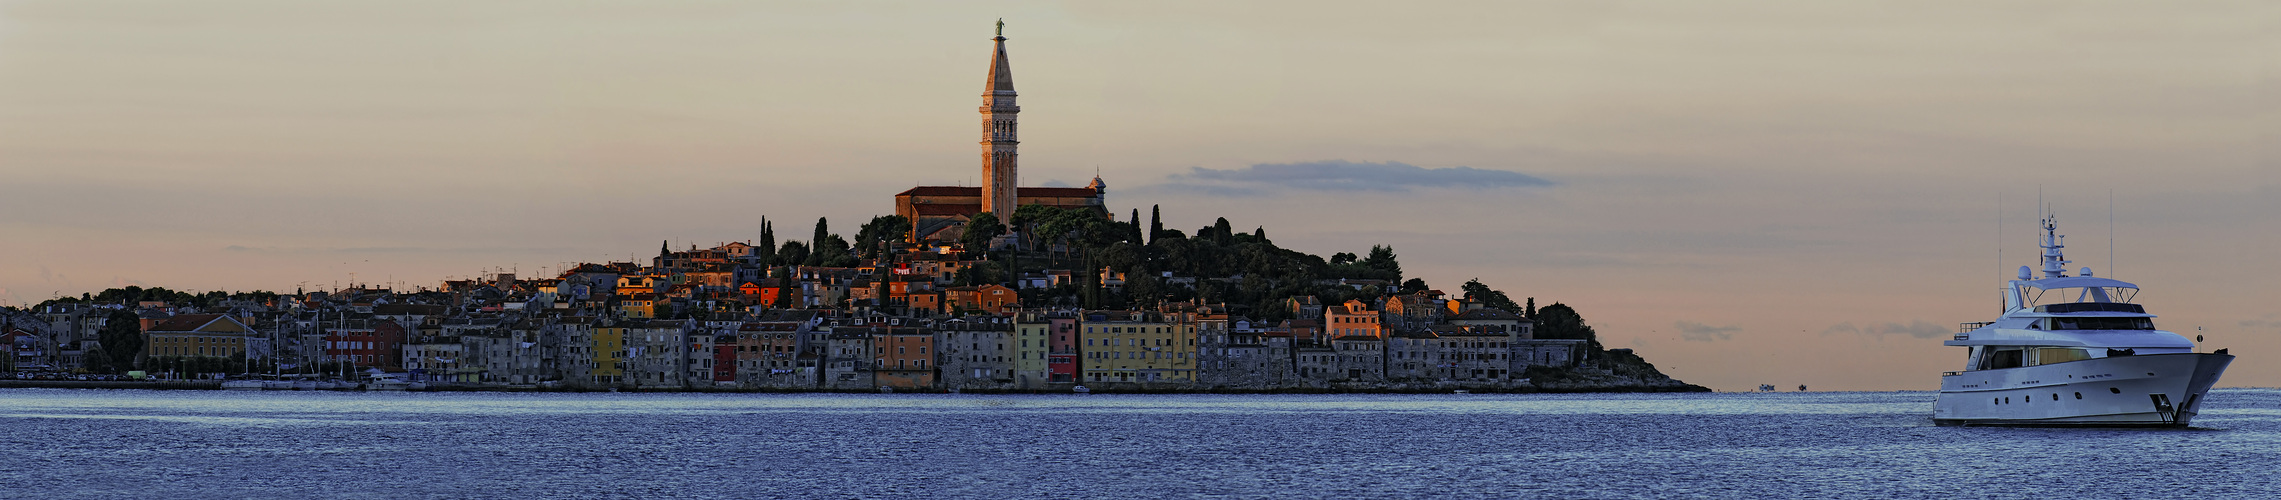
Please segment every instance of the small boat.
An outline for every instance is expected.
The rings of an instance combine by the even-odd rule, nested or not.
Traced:
[[[263,383],[263,390],[293,390],[293,382],[286,380],[265,380]]]
[[[1758,387],[1758,392],[1774,392],[1776,389],[1774,385],[1768,384],[1763,384]]]
[[[1461,389],[1453,390],[1453,394],[1469,394],[1469,390]]]
[[[391,377],[379,377],[372,380],[366,387],[366,391],[404,391],[408,389],[410,384],[402,380]]]
[[[1076,394],[1088,394],[1092,391],[1090,389],[1081,385],[1077,385],[1072,388],[1072,392]]]
[[[318,382],[311,380],[297,380],[292,382],[292,389],[298,391],[305,391],[316,390],[318,386]]]
[[[263,381],[257,380],[228,380],[221,383],[221,388],[225,390],[248,391],[256,391],[263,390],[265,385]]]

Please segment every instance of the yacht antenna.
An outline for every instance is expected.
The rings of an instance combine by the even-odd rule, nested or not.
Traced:
[[[2110,187],[2108,201],[2110,229],[2109,233],[2110,239],[2109,246],[2110,254],[2108,276],[2112,278],[2116,277],[2114,259],[2115,261],[2115,233],[2114,198],[2113,189]]]

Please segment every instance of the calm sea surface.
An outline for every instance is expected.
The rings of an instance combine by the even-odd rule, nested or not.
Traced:
[[[1930,424],[1931,392],[1643,395],[1093,395],[1089,396],[346,393],[0,389],[0,498],[63,498],[865,497],[1112,498],[1189,497],[2278,498],[2281,491],[2281,390],[2218,390],[2192,430],[1945,428]]]

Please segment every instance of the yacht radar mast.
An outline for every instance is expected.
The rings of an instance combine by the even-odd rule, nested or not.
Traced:
[[[2045,215],[2041,223],[2046,232],[2043,236],[2041,246],[2044,250],[2041,258],[2043,266],[2043,278],[2061,278],[2066,277],[2066,265],[2073,262],[2065,259],[2062,250],[2064,246],[2064,236],[2056,235],[2056,215]]]

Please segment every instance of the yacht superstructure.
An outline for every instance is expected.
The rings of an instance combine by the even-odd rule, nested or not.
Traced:
[[[2056,216],[2042,218],[2042,270],[2039,278],[2025,265],[2004,291],[2004,313],[1993,322],[1963,324],[1958,335],[1943,344],[1968,348],[1968,363],[1963,371],[1945,373],[1933,414],[1937,425],[2126,426],[2184,427],[2197,415],[2206,394],[2233,359],[2223,348],[2213,353],[2199,353],[2194,342],[2172,332],[2154,329],[2153,317],[2133,300],[2140,288],[2131,283],[2095,276],[2087,267],[2077,276],[2067,276],[2063,237],[2056,232]]]

